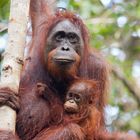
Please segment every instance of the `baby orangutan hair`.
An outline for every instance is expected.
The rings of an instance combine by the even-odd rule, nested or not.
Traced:
[[[101,116],[101,114],[97,107],[98,107],[98,95],[99,97],[98,88],[98,84],[96,81],[92,80],[87,80],[81,79],[83,80],[77,80],[71,85],[66,94],[66,96],[64,106],[65,116],[66,121],[71,122],[75,122],[80,125],[82,129],[85,134],[86,140],[93,140],[93,135],[95,136],[97,131],[100,126]]]

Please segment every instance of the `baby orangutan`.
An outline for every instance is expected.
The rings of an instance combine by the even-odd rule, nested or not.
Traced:
[[[97,132],[101,126],[101,112],[98,108],[99,98],[98,86],[97,82],[96,82],[92,80],[76,79],[76,80],[72,81],[72,83],[69,87],[65,95],[64,100],[64,114],[61,114],[63,119],[60,119],[61,124],[58,124],[54,122],[58,119],[55,118],[60,118],[62,117],[59,117],[59,114],[53,112],[52,114],[50,113],[52,119],[50,123],[50,124],[54,124],[48,130],[38,135],[35,140],[40,140],[44,139],[49,140],[94,140],[95,137],[96,139]],[[40,83],[37,84],[37,89],[36,91],[39,96],[43,96],[46,100],[53,98],[54,98],[50,91],[48,91],[47,85]],[[54,102],[50,103],[50,105],[55,112],[60,112],[60,107],[58,106],[52,107],[54,103]],[[59,102],[56,99],[55,102]],[[61,130],[61,134],[59,133]],[[62,128],[66,127],[65,128],[65,129]],[[46,135],[45,136],[45,137],[42,136]],[[63,108],[63,103],[62,106]]]
[[[96,82],[92,80],[76,80],[70,87],[66,94],[66,97],[64,105],[65,115],[66,122],[75,122],[79,125],[80,125],[85,135],[86,140],[93,140],[93,138],[96,134],[98,130],[99,127],[100,129],[101,115],[101,114],[97,107],[98,106],[98,102],[99,96],[97,82]]]

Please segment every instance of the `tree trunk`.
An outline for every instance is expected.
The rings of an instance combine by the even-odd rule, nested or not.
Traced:
[[[18,94],[19,85],[20,79],[20,75],[23,63],[24,50],[26,35],[27,29],[27,25],[29,14],[29,8],[30,0],[11,0],[10,13],[9,23],[8,30],[8,46],[5,51],[2,65],[2,69],[0,83],[0,89],[4,89],[7,88],[14,93]],[[0,129],[4,130],[8,130],[14,132],[15,132],[16,115],[16,111],[9,107],[10,106],[2,105],[4,106],[0,107]]]

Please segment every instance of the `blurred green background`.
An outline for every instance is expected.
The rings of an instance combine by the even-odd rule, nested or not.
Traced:
[[[108,61],[111,67],[110,80],[111,85],[109,92],[109,105],[105,108],[106,124],[107,128],[111,131],[125,131],[134,134],[140,135],[140,1],[138,0],[57,0],[57,6],[69,9],[73,11],[77,14],[83,19],[89,30],[91,37],[91,46],[101,51]],[[0,3],[0,61],[1,59],[1,55],[6,45],[7,41],[7,28],[9,12],[9,8],[10,0],[1,0]]]

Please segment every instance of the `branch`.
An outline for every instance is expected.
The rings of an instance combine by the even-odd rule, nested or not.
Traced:
[[[115,20],[113,18],[103,17],[98,17],[100,18],[96,18],[88,19],[85,21],[90,22],[95,25],[102,24],[111,24],[115,23]]]
[[[8,29],[8,24],[4,23],[0,23],[0,32],[2,32]]]
[[[136,91],[134,86],[132,86],[132,85],[125,77],[121,72],[114,67],[113,69],[112,67],[112,72],[116,78],[117,77],[120,81],[121,80],[123,84],[127,87],[129,91],[133,96],[136,100],[138,104],[139,107],[140,105],[140,97],[138,96],[140,93]]]

